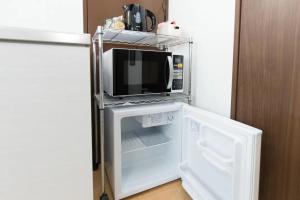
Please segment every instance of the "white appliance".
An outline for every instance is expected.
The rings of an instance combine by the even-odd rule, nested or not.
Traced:
[[[105,147],[106,159],[105,164],[110,183],[112,187],[115,200],[120,199],[165,183],[181,178],[183,187],[194,200],[258,200],[258,189],[261,139],[262,131],[252,127],[183,103],[163,104],[105,109]]]
[[[15,200],[19,199],[34,200],[93,200],[92,149],[90,83],[90,34],[78,34],[51,32],[20,28],[4,27],[0,25],[0,113],[0,200]]]

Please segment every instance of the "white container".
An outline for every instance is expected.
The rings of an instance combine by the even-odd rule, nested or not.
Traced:
[[[171,23],[173,22],[163,22],[159,24],[158,25],[157,34],[170,35],[177,36],[181,36],[182,34],[181,29],[177,26],[173,24]]]

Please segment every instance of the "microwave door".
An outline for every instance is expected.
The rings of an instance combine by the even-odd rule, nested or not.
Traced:
[[[163,70],[164,77],[163,75],[164,81],[163,79],[164,84],[162,89],[164,93],[165,92],[171,92],[173,79],[173,60],[171,55],[167,55],[165,58],[164,71]]]
[[[128,73],[127,71],[128,81],[127,79],[128,89],[127,94],[137,94],[141,93],[142,89],[142,79],[143,79],[142,75],[143,71],[142,64],[142,53],[139,51],[129,51],[128,58],[128,69],[127,67]]]
[[[143,89],[142,94],[161,93],[166,92],[166,84],[167,80],[165,76],[166,76],[167,71],[166,70],[166,62],[167,54],[166,52],[154,51],[144,51],[143,66]]]
[[[172,56],[167,56],[168,64],[169,73],[166,73],[166,76],[168,76],[168,83],[166,89],[170,89],[172,88],[173,76],[173,72],[174,74],[173,69],[173,60]]]
[[[172,79],[173,73],[169,73],[173,70],[172,65],[172,54],[168,52],[155,51],[141,50],[136,50],[114,49],[115,51],[113,60],[114,62],[114,96],[129,96],[138,95],[155,94],[169,92],[171,91]]]
[[[140,94],[142,90],[143,68],[143,54],[141,51],[122,49],[114,49],[114,59],[113,57],[114,65],[114,96],[128,96],[133,95]]]

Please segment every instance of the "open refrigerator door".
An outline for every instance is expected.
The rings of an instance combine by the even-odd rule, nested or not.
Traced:
[[[198,200],[258,200],[258,187],[259,171],[260,155],[261,135],[262,131],[246,125],[229,119],[185,104],[183,114],[183,126],[182,149],[182,162],[179,167],[180,175],[185,189],[193,199]]]

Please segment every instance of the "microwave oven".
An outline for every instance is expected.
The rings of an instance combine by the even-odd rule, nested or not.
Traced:
[[[149,50],[127,49],[113,48],[103,53],[103,85],[105,93],[111,96],[116,97],[153,94],[183,92],[183,55],[174,55],[170,52]]]

